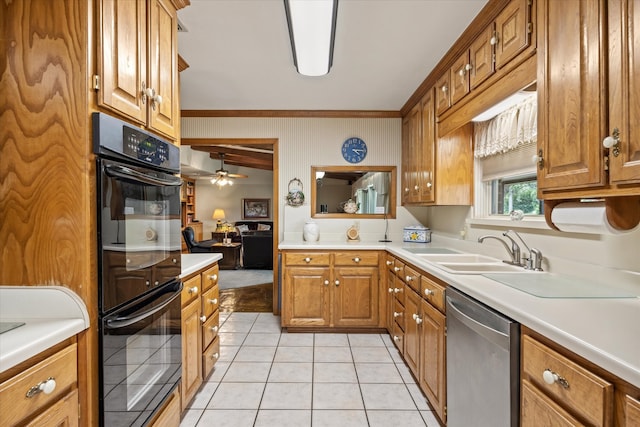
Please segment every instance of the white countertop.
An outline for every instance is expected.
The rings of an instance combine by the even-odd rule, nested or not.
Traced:
[[[279,244],[279,249],[306,250],[343,250],[347,249],[362,250],[385,250],[430,273],[462,291],[531,329],[536,331],[634,385],[640,387],[640,315],[640,298],[540,298],[518,290],[480,275],[464,274],[450,274],[405,249],[415,247],[448,247],[440,244],[418,244],[398,242],[387,243],[375,242],[318,242],[312,243],[292,241],[284,241]],[[610,283],[603,282],[602,287],[611,286]],[[603,280],[592,278],[591,281]]]
[[[0,322],[24,322],[24,325],[0,334],[0,373],[34,356],[88,328],[90,324],[89,315],[83,302],[74,292],[67,288],[59,286],[0,286]]]
[[[208,265],[218,261],[223,258],[222,254],[216,253],[197,253],[193,254],[181,254],[181,275],[178,277],[182,278],[186,277],[208,266]]]

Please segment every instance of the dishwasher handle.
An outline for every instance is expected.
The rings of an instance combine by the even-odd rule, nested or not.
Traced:
[[[448,307],[447,312],[447,316],[451,316],[457,319],[466,326],[478,334],[483,337],[504,349],[509,349],[510,336],[492,328],[474,319],[462,311],[462,307],[456,305],[454,301],[450,297],[446,297]]]

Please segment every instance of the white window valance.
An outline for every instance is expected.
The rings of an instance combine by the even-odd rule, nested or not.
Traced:
[[[492,119],[487,121],[474,123],[474,136],[475,150],[474,154],[476,158],[482,158],[501,153],[505,153],[523,145],[535,144],[537,141],[537,98],[535,93],[524,100],[496,116]]]

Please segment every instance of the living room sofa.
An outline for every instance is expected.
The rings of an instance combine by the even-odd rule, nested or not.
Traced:
[[[227,236],[231,238],[233,242],[242,244],[242,267],[246,269],[273,269],[273,221],[235,221],[234,226],[236,231],[227,233]],[[224,233],[214,233],[214,238],[222,240]],[[258,228],[266,228],[268,226],[269,230],[258,230]]]

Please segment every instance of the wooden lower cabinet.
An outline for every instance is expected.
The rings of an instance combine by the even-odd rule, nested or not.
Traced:
[[[527,380],[523,380],[521,387],[521,427],[557,426],[558,427],[585,426],[582,424],[556,403],[539,390]]]
[[[421,355],[420,335],[419,330],[421,320],[420,317],[421,301],[419,295],[410,288],[405,288],[405,301],[404,310],[405,318],[404,341],[404,360],[415,377],[419,376],[420,359]]]
[[[625,427],[640,426],[640,400],[634,398],[626,394],[624,403],[625,413],[625,423],[623,424]],[[640,392],[638,394],[640,397]]]
[[[34,363],[25,362],[25,369],[8,378],[0,383],[0,424],[4,426],[73,426],[79,426],[79,413],[77,385],[77,345],[73,343],[67,346],[48,351],[41,355],[34,357]],[[55,385],[51,393],[38,392],[29,397],[26,392],[51,378],[55,379]]]
[[[218,264],[214,263],[202,269],[183,279],[182,304],[182,374],[181,397],[181,409],[184,411],[199,389],[205,379],[210,375],[219,356],[219,342],[218,338],[219,322],[219,309]]]
[[[443,421],[446,420],[446,352],[445,339],[446,319],[445,315],[425,300],[421,300],[420,347],[420,364],[418,380],[419,386],[430,402],[434,410]]]
[[[384,315],[380,314],[380,293],[381,284],[379,276],[381,255],[376,251],[322,252],[294,252],[284,251],[282,313],[282,325],[286,327],[328,327],[347,328],[382,327],[386,326]]]
[[[165,404],[162,410],[150,424],[153,427],[174,427],[179,426],[181,418],[181,406],[180,387],[178,387],[171,395]]]

